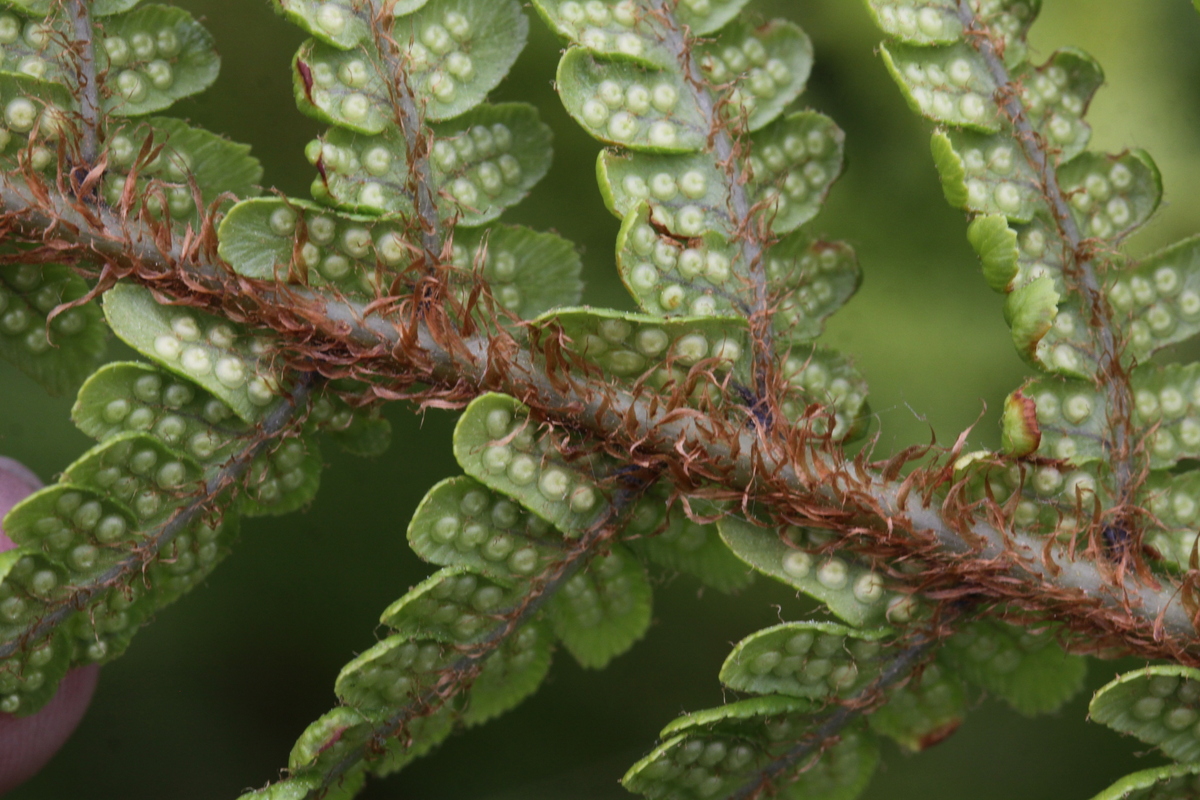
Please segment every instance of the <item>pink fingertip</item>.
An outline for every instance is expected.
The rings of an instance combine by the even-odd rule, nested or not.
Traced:
[[[2,527],[2,520],[9,510],[28,495],[43,487],[43,483],[36,474],[20,463],[10,458],[0,456],[0,553],[12,549],[15,545],[5,534]]]
[[[93,695],[97,682],[99,667],[93,665],[73,670],[63,679],[55,696],[41,711],[28,717],[20,718],[0,713],[0,794],[7,793],[37,774],[63,746],[80,723]]]
[[[81,721],[94,693],[100,667],[92,665],[74,670],[64,677],[55,696],[42,710],[28,717],[20,718],[0,713],[0,795],[7,793],[39,772],[62,747]],[[23,465],[9,458],[0,456],[0,520],[20,501],[43,486],[39,477]],[[0,553],[16,546],[4,532],[0,524]]]

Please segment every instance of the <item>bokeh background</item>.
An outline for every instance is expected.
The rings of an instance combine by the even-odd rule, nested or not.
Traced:
[[[320,497],[306,513],[248,523],[237,551],[203,587],[160,615],[119,662],[105,668],[93,708],[74,739],[45,773],[11,796],[16,800],[89,798],[229,800],[276,777],[297,734],[335,702],[331,686],[341,664],[373,643],[378,612],[434,568],[417,561],[404,544],[408,517],[429,485],[457,472],[449,447],[452,414],[389,409],[397,433],[390,454],[376,461],[354,460],[329,447]],[[831,324],[825,341],[855,355],[871,382],[880,454],[932,438],[948,443],[973,423],[972,445],[996,446],[999,405],[1028,371],[1013,353],[997,296],[987,291],[964,235],[964,219],[944,204],[928,152],[928,128],[906,110],[874,50],[878,40],[860,0],[755,0],[754,14],[788,17],[802,24],[816,42],[817,65],[804,104],[829,113],[848,133],[848,170],[812,229],[856,246],[866,274],[862,292]],[[583,671],[563,652],[538,695],[499,721],[455,737],[402,774],[371,787],[364,797],[434,800],[603,800],[625,797],[616,780],[654,744],[657,729],[680,713],[721,703],[717,672],[732,642],[763,626],[811,613],[794,595],[763,582],[735,599],[704,591],[688,578],[663,578],[657,590],[654,625],[645,640],[603,672]],[[1165,176],[1166,204],[1157,219],[1128,243],[1133,253],[1146,253],[1200,229],[1194,189],[1200,182],[1200,19],[1187,0],[1048,0],[1032,39],[1041,58],[1060,46],[1079,46],[1097,55],[1110,77],[1089,115],[1100,148],[1147,147]],[[957,735],[916,758],[885,747],[885,763],[866,796],[872,800],[1054,800],[1089,797],[1120,775],[1159,763],[1157,757],[1084,720],[1088,694],[1129,663],[1093,662],[1089,692],[1051,718],[1029,721],[982,697]],[[180,0],[180,4],[207,20],[224,57],[224,73],[212,92],[177,107],[180,115],[253,146],[271,186],[305,197],[311,175],[301,151],[318,130],[292,104],[288,64],[302,37],[260,0]],[[630,307],[614,276],[612,252],[618,224],[603,208],[592,175],[597,146],[578,131],[562,111],[550,84],[561,45],[535,19],[529,48],[496,97],[534,101],[557,133],[555,171],[508,219],[558,231],[578,243],[585,259],[588,303]],[[0,363],[0,449],[50,479],[89,445],[68,422],[70,399],[50,399],[16,371]]]

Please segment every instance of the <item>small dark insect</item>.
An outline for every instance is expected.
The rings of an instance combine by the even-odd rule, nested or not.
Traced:
[[[1117,563],[1122,563],[1128,558],[1131,552],[1132,538],[1129,532],[1120,526],[1105,526],[1102,532],[1105,548],[1111,560]]]

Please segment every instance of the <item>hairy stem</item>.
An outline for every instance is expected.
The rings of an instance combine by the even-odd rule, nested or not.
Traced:
[[[998,528],[981,515],[966,519],[960,510],[950,514],[912,489],[912,480],[894,479],[805,439],[772,445],[727,416],[671,407],[658,398],[580,375],[564,376],[548,367],[541,352],[511,341],[507,346],[481,335],[447,341],[445,328],[436,335],[423,320],[408,318],[338,297],[327,297],[302,287],[255,285],[233,276],[228,266],[178,242],[157,237],[149,228],[106,211],[86,209],[43,187],[39,201],[10,180],[0,187],[4,222],[38,242],[47,230],[55,230],[61,245],[57,257],[101,262],[110,273],[147,284],[178,301],[225,312],[252,310],[257,321],[277,321],[285,341],[329,347],[336,354],[352,350],[364,368],[382,370],[407,386],[418,380],[457,403],[489,390],[506,393],[526,403],[542,418],[586,431],[628,454],[666,467],[676,482],[709,482],[757,503],[796,523],[850,532],[838,543],[863,554],[885,569],[899,558],[919,558],[931,567],[926,576],[985,602],[1008,602],[1030,611],[1052,615],[1100,646],[1110,646],[1148,657],[1200,664],[1193,625],[1175,584],[1148,585],[1129,575],[1117,585],[1108,566],[1072,557],[1067,549],[1032,534]]]
[[[69,0],[69,9],[72,22],[72,46],[75,53],[76,64],[77,96],[80,106],[81,133],[80,140],[80,156],[84,165],[89,168],[94,165],[98,156],[100,116],[99,89],[97,77],[93,27],[89,7],[91,0]]]
[[[254,441],[215,470],[205,481],[203,493],[180,509],[165,523],[149,533],[130,555],[88,583],[73,586],[69,594],[59,600],[55,609],[41,617],[18,636],[0,643],[0,659],[6,658],[55,629],[74,613],[85,608],[95,596],[111,587],[124,578],[139,573],[171,542],[211,509],[214,499],[241,479],[259,454],[274,443],[277,436],[291,426],[298,410],[306,407],[313,376],[301,374],[289,400],[282,403],[266,417]]]
[[[1072,278],[1092,318],[1089,327],[1098,356],[1098,381],[1106,395],[1109,416],[1107,448],[1115,480],[1115,496],[1120,509],[1133,507],[1140,471],[1133,462],[1131,419],[1133,406],[1131,383],[1121,363],[1121,343],[1116,336],[1113,313],[1101,286],[1096,268],[1058,180],[1055,163],[1045,141],[1031,123],[1019,91],[985,25],[972,9],[970,0],[957,0],[957,12],[964,29],[972,33],[965,38],[980,54],[998,88],[996,100],[1011,123],[1024,156],[1035,171],[1069,258],[1066,273]],[[1131,518],[1117,520],[1124,527],[1135,521]]]
[[[440,261],[443,245],[441,228],[428,149],[429,142],[422,114],[409,81],[399,44],[390,30],[394,0],[368,0],[366,7],[372,18],[371,24],[376,46],[387,73],[387,81],[397,122],[404,136],[410,173],[410,190],[415,200],[417,221],[420,226],[426,273],[430,273]]]
[[[654,0],[651,6],[656,18],[661,21],[662,45],[677,59],[693,99],[709,129],[710,150],[717,164],[725,170],[729,186],[728,204],[736,241],[750,278],[754,301],[746,310],[750,319],[755,356],[755,391],[758,407],[758,418],[770,421],[769,409],[764,407],[771,392],[776,359],[769,284],[764,259],[764,228],[757,227],[746,186],[746,178],[740,166],[747,154],[740,151],[730,128],[733,123],[722,118],[720,107],[714,98],[713,89],[702,73],[693,55],[694,43],[683,30],[674,11],[676,3],[669,0]]]

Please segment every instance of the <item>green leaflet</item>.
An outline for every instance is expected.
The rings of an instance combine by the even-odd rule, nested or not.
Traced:
[[[247,198],[259,193],[257,185],[262,179],[262,165],[251,155],[249,146],[235,143],[203,129],[192,127],[180,120],[161,116],[124,124],[113,130],[108,141],[110,168],[104,179],[102,193],[111,206],[119,206],[127,189],[129,174],[137,168],[137,189],[131,191],[132,209],[136,211],[150,184],[155,183],[162,187],[170,217],[177,223],[189,223],[197,229],[201,214],[225,193]],[[141,157],[149,139],[151,148],[163,148],[149,161]],[[203,208],[197,208],[192,186],[193,179],[199,191]],[[162,209],[152,206],[150,210],[160,217],[166,216]]]
[[[1056,280],[1049,275],[1044,275],[1025,284],[1008,295],[1004,308],[1004,316],[1010,327],[1015,347],[1024,360],[1047,371],[1056,372],[1079,378],[1089,378],[1096,368],[1096,359],[1087,340],[1087,329],[1078,297],[1072,293],[1065,299],[1056,288]]]
[[[483,4],[472,0],[430,0],[429,4],[409,16],[397,19],[393,33],[400,42],[408,42],[406,67],[418,99],[424,101],[424,114],[428,120],[442,120],[458,116],[478,104],[507,74],[525,45],[528,34],[528,20],[515,0],[491,0]]]
[[[374,299],[379,290],[379,272],[392,277],[410,263],[411,251],[406,241],[407,232],[400,221],[379,221],[375,217],[343,214],[306,201],[273,197],[247,200],[233,206],[218,228],[219,253],[239,274],[263,280],[286,280],[316,287],[330,286],[348,294]]]
[[[599,61],[583,48],[571,47],[560,61],[557,74],[558,91],[567,110],[585,130],[601,141],[656,153],[688,153],[702,150],[707,136],[708,124],[694,96],[680,75],[671,70],[649,70],[629,62]]]
[[[457,679],[470,665],[457,647],[432,640],[396,635],[381,641],[345,666],[337,679],[335,690],[341,699],[370,719],[383,720],[400,708],[421,709],[439,701],[436,694],[440,681]],[[467,705],[461,716],[468,725],[482,722],[511,708],[535,690],[549,669],[551,638],[540,625],[529,623],[517,634],[506,639],[495,652],[487,655],[483,668],[467,696]]]
[[[1172,467],[1181,460],[1200,458],[1200,364],[1168,365],[1147,364],[1133,368],[1130,378],[1134,402],[1132,417],[1133,430],[1144,447],[1151,469],[1158,470]],[[1051,458],[1064,460],[1076,465],[1108,458],[1101,443],[1108,423],[1107,399],[1088,382],[1045,378],[1029,382],[1019,391],[1035,400],[1042,437],[1041,453]]]
[[[1153,472],[1143,487],[1144,504],[1156,516],[1146,527],[1146,541],[1157,550],[1166,563],[1182,571],[1189,569],[1192,552],[1197,538],[1196,518],[1200,500],[1200,474],[1193,470],[1176,474],[1169,472]]]
[[[801,529],[788,530],[788,543],[773,529],[758,527],[735,515],[727,515],[717,522],[721,536],[732,552],[756,570],[780,581],[826,604],[834,614],[855,627],[881,624],[888,618],[896,622],[905,622],[912,606],[907,597],[886,592],[882,577],[839,556],[813,553],[801,548],[817,542]]]
[[[511,709],[536,691],[548,673],[552,655],[552,636],[541,623],[531,622],[525,624],[516,634],[509,637],[497,652],[489,656],[481,672],[472,685],[460,717],[463,723],[469,726],[481,724]]]
[[[53,394],[60,394],[75,388],[103,359],[107,346],[107,331],[96,303],[89,303],[64,311],[47,325],[48,316],[57,306],[83,298],[88,292],[88,285],[67,266],[55,264],[0,265],[0,356],[11,362]]]
[[[0,559],[0,574],[4,575],[0,586],[0,608],[4,613],[0,620],[0,635],[6,643],[24,634],[26,628],[43,614],[46,607],[65,596],[67,589],[64,585],[68,574],[65,568],[57,565],[44,556],[23,548],[6,551]],[[11,714],[14,709],[5,711]]]
[[[574,44],[580,45],[596,55],[615,60],[626,60],[650,67],[669,68],[676,64],[675,56],[663,41],[661,26],[648,11],[647,4],[636,0],[604,0],[590,3],[577,0],[534,0],[533,5],[551,29]],[[744,5],[746,0],[725,1],[719,4],[725,6]]]
[[[829,435],[836,441],[852,440],[864,434],[870,424],[867,382],[850,359],[830,349],[808,345],[797,345],[787,348],[787,357],[783,364],[783,374],[792,389],[781,404],[781,409],[788,420],[796,424],[802,421],[812,433],[823,436]]]
[[[1074,380],[1057,380],[1048,378],[1031,381],[1016,392],[1005,406],[1003,425],[1005,430],[1016,430],[1027,417],[1029,409],[1025,402],[1019,402],[1017,398],[1025,398],[1032,402],[1036,411],[1036,429],[1039,443],[1025,452],[1017,452],[1006,445],[1005,450],[1011,454],[1027,455],[1036,450],[1049,458],[1060,459],[1071,464],[1081,464],[1105,458],[1101,442],[1107,423],[1106,401],[1089,382]]]
[[[889,35],[909,44],[922,45],[951,44],[962,40],[964,36],[963,26],[957,15],[956,0],[868,0],[867,4],[877,24]],[[999,0],[985,5],[979,0],[971,0],[972,11],[987,15],[991,30],[1002,45],[1006,63],[1013,65],[1023,62],[1027,53],[1025,37],[1041,8],[1041,0]]]
[[[243,494],[239,507],[247,516],[280,515],[300,509],[310,503],[317,494],[323,464],[318,446],[312,437],[295,437],[278,442],[270,451],[261,454],[252,462],[244,480]]]
[[[466,473],[497,492],[511,497],[570,537],[578,537],[604,520],[611,506],[610,496],[615,489],[609,485],[610,460],[607,456],[583,456],[568,459],[556,450],[559,445],[570,445],[565,441],[559,442],[553,431],[540,432],[523,404],[505,395],[485,394],[473,401],[460,418],[454,433],[454,449],[457,460]]]
[[[886,704],[872,711],[867,720],[872,730],[895,740],[901,747],[912,752],[919,752],[940,742],[957,730],[964,718],[967,710],[966,696],[961,679],[943,666],[934,663],[924,666],[918,675],[906,685],[892,692]]]
[[[484,104],[460,117],[437,126],[432,153],[435,182],[445,187],[454,202],[441,204],[441,214],[456,217],[460,226],[477,226],[495,219],[507,208],[520,202],[548,171],[552,160],[552,132],[540,119],[535,107],[526,104],[510,103],[499,105]]]
[[[260,793],[250,793],[242,797],[263,800],[288,800],[307,797],[311,791],[317,789],[331,769],[354,750],[372,747],[373,723],[352,707],[340,707],[332,710],[310,725],[297,741],[289,757],[289,768],[294,775],[290,780],[276,784]],[[361,787],[368,770],[378,775],[393,772],[440,744],[453,730],[453,718],[449,708],[443,707],[435,712],[411,716],[403,722],[405,736],[387,738],[375,761],[368,765],[360,763],[338,782],[331,793],[323,796],[337,800],[352,798]]]
[[[309,416],[327,436],[348,453],[362,457],[374,458],[385,454],[392,444],[392,424],[380,415],[380,406],[370,406],[364,409],[354,409],[327,392],[313,403]]]
[[[796,24],[782,20],[772,20],[758,27],[736,22],[723,29],[712,42],[698,44],[696,57],[701,73],[714,85],[734,84],[728,95],[729,106],[724,112],[729,119],[745,119],[747,130],[758,131],[774,121],[803,92],[812,69],[813,53],[811,40]]]
[[[878,657],[882,648],[880,641],[893,633],[887,628],[857,630],[833,623],[811,622],[783,623],[757,632],[737,644],[721,668],[720,681],[731,689],[759,694],[777,694],[818,699],[839,695],[848,696],[862,691],[879,675]]]
[[[976,217],[968,228],[968,239],[981,260],[985,279],[993,290],[1006,294],[1013,292],[1040,278],[1047,277],[1052,280],[1055,288],[1061,295],[1067,292],[1063,277],[1065,255],[1056,243],[1057,232],[1045,213],[1039,213],[1030,223],[1010,225],[1003,214],[993,214]],[[1070,337],[1066,332],[1056,333],[1057,338]]]
[[[738,559],[721,540],[716,524],[701,524],[687,518],[680,508],[670,506],[668,488],[661,484],[650,490],[633,513],[624,536],[624,542],[640,555],[665,568],[693,575],[705,585],[723,592],[735,592],[753,583],[754,572]],[[716,510],[692,499],[691,507],[704,515]]]
[[[932,151],[947,201],[952,205],[976,214],[1003,214],[1013,222],[1030,222],[1041,207],[1042,197],[1035,187],[1039,185],[1037,177],[1011,137],[1005,134],[987,134],[954,129],[935,133],[932,140]]]
[[[452,264],[461,271],[458,278],[464,287],[464,295],[474,288],[474,273],[479,269],[503,315],[505,311],[524,319],[533,319],[553,308],[577,304],[582,293],[582,261],[573,243],[557,234],[540,232],[519,226],[492,225],[481,229],[457,230],[452,251]]]
[[[746,278],[748,267],[743,261],[740,250],[716,232],[685,240],[658,231],[655,226],[674,222],[665,217],[664,207],[642,202],[634,207],[625,218],[618,238],[617,262],[622,281],[643,310],[650,314],[665,316],[687,314],[698,317],[719,314],[742,316],[751,301]],[[675,183],[666,172],[651,180],[671,180],[671,192],[675,191]],[[693,207],[683,206],[681,216],[686,219]],[[686,185],[689,173],[684,173],[682,180]],[[602,165],[611,161],[602,157]]]
[[[892,43],[881,47],[881,55],[889,71],[898,84],[913,111],[936,122],[993,135],[1001,130],[1003,120],[991,99],[997,87],[984,62],[969,44],[959,43],[947,47],[931,48]]]
[[[1191,237],[1147,257],[1131,269],[1114,273],[1107,279],[1107,291],[1109,300],[1129,342],[1129,353],[1143,363],[1151,355],[1165,347],[1188,339],[1200,332],[1200,237]]]
[[[151,435],[137,432],[115,436],[91,449],[64,471],[62,482],[100,488],[112,500],[120,503],[135,515],[141,528],[136,533],[142,535],[146,527],[167,523],[187,494],[199,493],[202,489],[202,469],[193,459],[173,450]]]
[[[391,35],[405,44],[403,56],[416,103],[428,120],[443,120],[459,116],[480,103],[505,76],[524,46],[529,25],[517,2],[503,0],[481,3],[470,0],[435,0],[420,10],[396,20]],[[295,95],[301,110],[321,120],[361,133],[374,135],[394,126],[391,97],[383,80],[389,69],[380,61],[372,43],[348,52],[316,40],[305,43],[296,56]]]
[[[1126,776],[1096,796],[1091,800],[1193,800],[1200,795],[1200,781],[1196,777],[1200,772],[1200,763],[1159,767],[1145,770]]]
[[[616,59],[628,59],[652,66],[666,67],[674,63],[675,57],[661,42],[660,27],[646,10],[645,4],[630,0],[606,0],[590,3],[579,0],[534,0],[534,6],[551,28],[564,37],[587,48],[598,55]],[[715,33],[732,21],[749,0],[704,0],[700,2],[680,3],[674,10],[680,22],[688,26],[695,35],[702,36]]]
[[[1119,732],[1132,735],[1144,742],[1158,747],[1168,756],[1178,761],[1196,761],[1200,755],[1200,740],[1193,725],[1200,719],[1200,679],[1200,671],[1180,666],[1157,666],[1125,673],[1096,692],[1089,706],[1089,718]]]
[[[139,115],[165,109],[177,100],[204,90],[215,80],[220,65],[211,37],[186,11],[171,6],[149,5],[128,13],[108,19],[103,23],[104,37],[97,37],[97,58],[100,71],[108,76],[112,92],[104,101],[105,111],[122,116]],[[24,22],[10,13],[0,17],[0,43],[5,47],[0,69],[61,84],[67,81],[61,37],[66,37],[66,17],[48,22]],[[93,16],[115,13],[135,5],[126,1],[123,8],[113,3],[97,3],[92,9]],[[48,1],[37,13],[47,13]]]
[[[90,12],[94,17],[107,16],[130,10],[140,2],[140,0],[93,0]],[[25,13],[42,16],[48,14],[56,8],[57,0],[6,0],[6,4]]]
[[[787,116],[762,129],[752,138],[749,162],[752,190],[751,203],[760,198],[764,205],[762,214],[771,221],[771,229],[777,236],[792,232],[817,215],[830,189],[841,173],[844,163],[844,133],[831,119],[815,112],[799,112]]]
[[[1085,658],[1065,653],[1054,638],[1054,629],[1028,630],[994,621],[980,621],[948,639],[943,658],[954,666],[963,677],[1003,700],[1021,713],[1028,715],[1049,713],[1057,710],[1083,688],[1088,663]]]
[[[25,164],[37,171],[44,171],[57,164],[57,142],[68,129],[74,102],[69,90],[61,84],[33,77],[0,72],[0,102],[3,106],[4,127],[6,135],[0,135],[0,160],[8,170],[18,168]]]
[[[261,418],[280,397],[280,371],[272,366],[268,353],[270,338],[252,336],[240,327],[208,314],[191,309],[174,309],[159,305],[148,290],[129,284],[119,284],[104,294],[104,313],[115,334],[132,347],[172,371],[194,382],[227,404],[241,419],[252,422]]]
[[[0,16],[0,43],[3,47],[0,57],[0,71],[58,83],[65,84],[63,73],[64,44],[69,34],[70,24],[65,14],[44,21],[31,19],[5,11]],[[14,7],[17,11],[28,12],[18,2]],[[44,15],[48,9],[37,12]]]
[[[526,586],[520,585],[515,589],[491,580],[464,567],[446,567],[411,589],[383,612],[379,621],[401,634],[459,644],[476,644],[490,635],[503,614],[517,610],[526,592]]]
[[[684,77],[677,62],[656,70],[627,61],[599,61],[586,48],[572,47],[561,60],[557,78],[560,94],[568,111],[590,134],[603,141],[653,153],[695,153],[704,148],[710,121],[698,95]],[[749,130],[759,130],[775,120],[804,89],[812,64],[811,42],[797,26],[776,20],[756,29],[735,25],[723,31],[716,42],[698,46],[695,58],[703,76],[715,85],[734,84],[728,95],[730,117],[745,116]]]
[[[39,552],[49,561],[63,568],[77,581],[90,581],[118,563],[126,554],[119,546],[130,547],[138,542],[132,536],[138,529],[138,520],[127,506],[113,501],[100,492],[86,486],[60,483],[43,488],[20,503],[5,517],[5,531],[11,540],[29,552]]]
[[[969,241],[981,260],[985,280],[994,291],[1007,294],[1016,288],[1014,284],[1019,272],[1018,260],[1020,255],[1017,233],[1009,227],[1007,219],[1003,214],[977,216],[969,225],[967,233]]]
[[[1162,197],[1161,175],[1149,154],[1142,150],[1133,150],[1117,156],[1084,153],[1059,168],[1059,180],[1073,210],[1076,221],[1084,237],[1104,239],[1126,235],[1145,223],[1158,207]]]
[[[341,214],[304,201],[264,198],[241,202],[228,213],[219,229],[220,253],[239,274],[266,280],[283,279],[316,287],[329,286],[364,299],[374,299],[379,292],[380,274],[389,281],[409,266],[412,255],[408,232],[399,220]],[[480,268],[502,310],[527,318],[576,301],[582,289],[580,259],[572,244],[559,236],[518,227],[495,225],[481,229],[457,231],[450,260],[458,272],[450,277],[459,287],[460,300],[466,301],[475,284],[474,271]]]
[[[69,640],[60,631],[24,653],[0,664],[0,712],[25,716],[36,712],[52,699],[60,682],[71,666],[71,648]]]
[[[587,568],[568,579],[547,606],[548,617],[555,633],[570,653],[585,667],[602,668],[613,658],[622,654],[644,635],[650,624],[652,590],[644,569],[628,550],[620,546],[612,546],[607,554],[597,557]]]
[[[72,412],[73,422],[86,434],[101,442],[127,432],[149,432],[169,446],[185,452],[203,465],[225,460],[239,441],[251,433],[249,426],[234,417],[232,409],[218,398],[184,380],[174,378],[160,369],[141,363],[119,362],[107,364],[91,376],[80,390]]]
[[[104,101],[105,111],[121,116],[136,116],[163,110],[178,100],[204,91],[215,81],[220,67],[220,58],[216,53],[211,35],[185,11],[174,6],[146,5],[125,15],[106,21],[100,66],[110,70],[113,95]]]
[[[739,317],[698,316],[666,318],[583,307],[552,310],[534,322],[540,334],[539,343],[544,347],[561,347],[571,362],[581,362],[619,378],[629,379],[651,373],[649,384],[657,388],[675,387],[684,383],[690,370],[698,366],[707,367],[719,378],[731,372],[735,381],[745,386],[749,380],[751,349],[745,321]],[[696,391],[715,395],[721,388],[714,382],[701,382]]]
[[[643,203],[650,205],[655,221],[679,237],[696,237],[711,230],[729,237],[736,233],[740,222],[731,216],[729,205],[730,176],[706,154],[662,155],[643,153],[602,151],[598,165],[599,181],[606,204],[617,216],[626,217]],[[807,110],[786,116],[751,137],[747,192],[759,218],[770,223],[773,232],[782,236],[815,217],[842,169],[844,156],[844,134],[828,117]]]
[[[460,477],[443,481],[430,490],[414,514],[407,532],[409,544],[422,559],[438,565],[466,567],[507,584],[513,584],[545,570],[549,564],[566,557],[565,546],[559,534],[542,518],[524,510],[505,495],[492,491],[472,478]]]
[[[1022,98],[1034,126],[1048,135],[1049,142],[1061,152],[1057,156],[1059,163],[1067,162],[1084,151],[1091,137],[1091,127],[1083,118],[1092,99],[1104,80],[1103,70],[1092,57],[1081,51],[1070,48],[1056,51],[1045,65],[1024,70],[1017,78],[1022,86]]]
[[[434,193],[443,193],[450,202],[439,203],[439,214],[445,219],[456,218],[460,226],[478,226],[497,218],[506,208],[519,203],[548,170],[552,158],[550,129],[541,122],[535,108],[524,103],[482,105],[455,120],[436,125],[432,156]],[[403,135],[392,129],[373,137],[335,128],[309,146],[309,157],[320,173],[312,185],[315,199],[354,213],[375,214],[400,212],[412,214],[412,184]]]
[[[899,3],[892,0],[867,0],[867,5],[877,25],[886,33],[903,41],[918,45],[951,44],[960,41],[963,35],[962,25],[955,12],[954,0],[905,0]]]
[[[1022,527],[1034,527],[1044,533],[1055,533],[1064,540],[1087,529],[1098,494],[1101,504],[1112,502],[1102,478],[1107,476],[1107,463],[1094,462],[1072,469],[1068,463],[1052,463],[1013,465],[1004,470],[986,466],[983,471],[994,497],[1001,502],[1008,501],[1018,488],[1022,493],[1013,512],[1013,520]],[[1086,547],[1082,539],[1078,545]]]
[[[645,312],[662,315],[743,312],[753,301],[741,248],[720,234],[711,232],[684,240],[657,231],[655,225],[677,225],[663,207],[644,202],[634,207],[625,218],[618,240],[618,266],[623,282]],[[776,319],[777,328],[794,341],[806,341],[818,336],[825,319],[844,304],[857,289],[862,277],[852,249],[848,245],[817,240],[797,231],[770,248],[765,257],[767,274],[772,290],[784,295]],[[677,219],[683,221],[693,211],[683,205]],[[650,181],[673,180],[664,172]],[[713,222],[715,226],[726,227],[730,221],[726,215],[723,223]],[[604,158],[601,165],[614,163],[614,158]],[[689,172],[682,176],[680,184],[687,184]]]
[[[372,35],[369,13],[363,0],[274,0],[272,6],[291,21],[324,41],[348,50],[361,42],[370,40]],[[391,7],[394,16],[406,15],[425,5],[428,0],[398,0]]]
[[[666,741],[629,770],[621,782],[628,790],[652,798],[666,800],[699,800],[730,795],[737,790],[752,788],[765,778],[760,772],[803,740],[811,720],[808,701],[774,696],[743,701],[682,717],[661,732]],[[770,782],[776,796],[788,800],[854,800],[868,784],[878,762],[878,749],[873,737],[857,725],[842,731],[840,740],[825,750],[814,764],[811,754]]]

